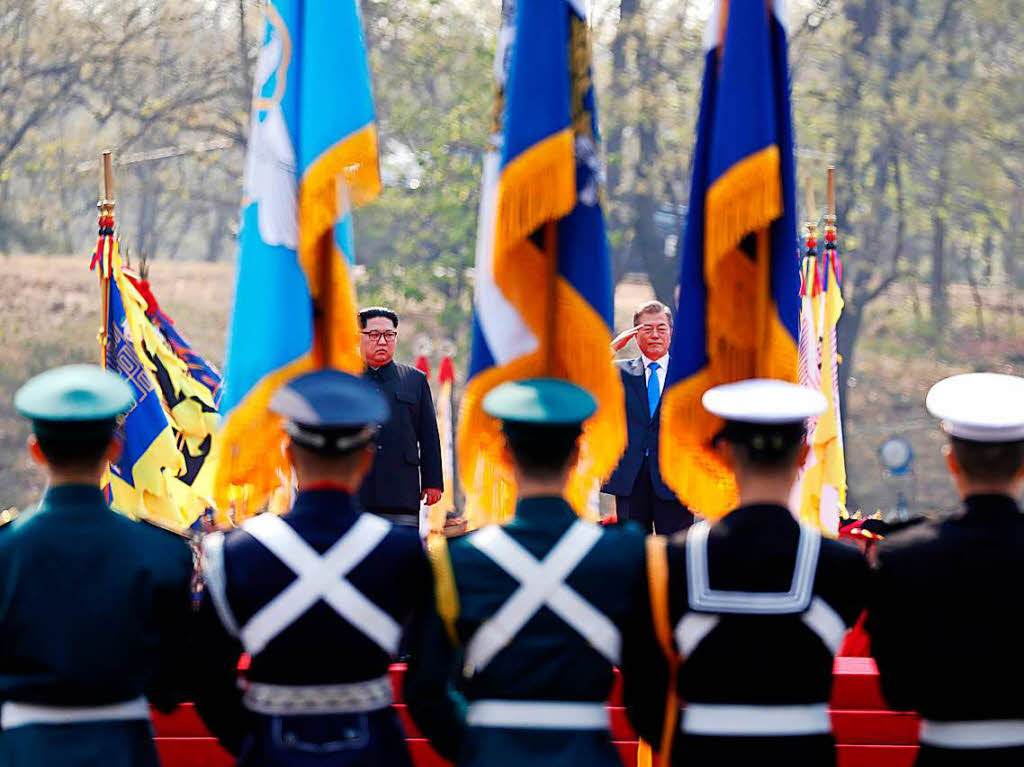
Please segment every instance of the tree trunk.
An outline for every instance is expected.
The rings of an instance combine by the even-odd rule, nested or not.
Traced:
[[[632,36],[633,25],[637,10],[637,0],[622,0],[620,6],[620,17],[612,45],[613,71],[614,75],[611,84],[612,101],[617,108],[622,108],[623,100],[627,98],[628,80],[628,50]],[[609,198],[620,204],[608,212],[619,223],[629,218],[628,205],[619,199],[625,162],[623,140],[625,120],[614,120],[605,140],[606,176],[606,190]],[[617,284],[629,267],[629,242],[624,242],[612,251],[613,279]]]
[[[249,99],[251,95],[252,87],[251,79],[252,75],[248,54],[248,48],[246,36],[246,0],[238,0],[239,26],[238,36],[240,79],[243,99]]]
[[[933,219],[932,267],[929,284],[930,288],[931,318],[937,346],[948,318],[948,304],[946,250],[946,227],[945,216],[939,212]],[[942,175],[946,176],[944,167]]]

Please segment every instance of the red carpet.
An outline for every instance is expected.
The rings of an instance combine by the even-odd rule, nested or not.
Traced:
[[[832,703],[833,723],[839,747],[839,767],[911,767],[915,755],[918,718],[915,714],[887,710],[879,692],[876,667],[871,658],[837,658],[835,669],[836,677]],[[234,761],[209,735],[191,704],[184,704],[169,716],[153,713],[157,744],[163,767],[229,767]],[[410,750],[418,767],[445,767],[448,763],[438,757],[412,723],[401,700],[401,677],[405,667],[397,665],[391,669],[395,685],[395,704],[408,733]],[[636,737],[624,714],[617,686],[609,702],[613,736],[628,767],[635,763]]]

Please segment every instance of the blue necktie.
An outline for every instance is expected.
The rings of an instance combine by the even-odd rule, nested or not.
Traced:
[[[657,362],[651,362],[648,367],[650,374],[647,386],[647,392],[650,415],[653,418],[659,402],[660,396],[660,385],[657,372],[660,366]]]

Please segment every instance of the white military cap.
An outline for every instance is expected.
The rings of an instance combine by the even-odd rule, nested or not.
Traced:
[[[808,387],[775,379],[750,379],[714,387],[705,392],[702,398],[702,404],[707,411],[728,421],[753,424],[790,424],[801,423],[808,418],[823,413],[827,407],[826,398],[819,392]]]
[[[943,430],[952,437],[978,442],[1009,442],[1024,440],[1024,378],[1010,375],[991,373],[972,373],[952,376],[937,383],[930,389],[926,399],[926,406],[930,413],[941,421]]]

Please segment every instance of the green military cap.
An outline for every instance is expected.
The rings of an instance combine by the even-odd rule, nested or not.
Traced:
[[[539,378],[505,383],[495,388],[484,398],[483,407],[485,412],[507,423],[542,426],[579,426],[596,412],[597,404],[592,395],[584,389],[564,380],[545,378]]]
[[[132,406],[134,398],[132,389],[121,377],[98,366],[79,364],[55,368],[36,376],[23,385],[15,395],[14,404],[20,414],[32,420],[36,431],[58,431],[73,423],[83,426],[91,422],[102,428],[113,428],[114,419]]]

